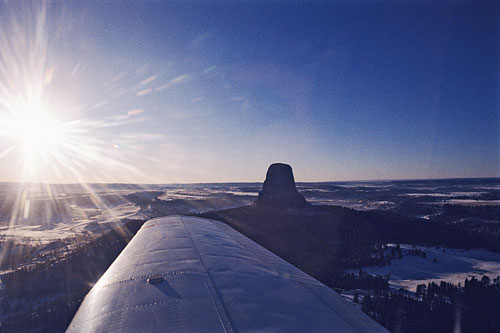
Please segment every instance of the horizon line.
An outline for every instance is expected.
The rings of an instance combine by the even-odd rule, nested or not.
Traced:
[[[80,185],[84,184],[107,185],[192,185],[215,184],[251,184],[262,183],[265,181],[226,181],[204,182],[186,182],[164,183],[160,182],[156,183],[143,183],[121,182],[76,182],[72,183],[58,182],[33,182],[11,181],[0,181],[0,184],[26,184],[49,185]],[[361,183],[380,182],[425,181],[460,180],[500,180],[500,176],[493,176],[491,177],[487,176],[485,177],[462,177],[440,178],[409,178],[381,179],[359,180],[335,180],[313,181],[295,181],[296,184],[321,183]]]

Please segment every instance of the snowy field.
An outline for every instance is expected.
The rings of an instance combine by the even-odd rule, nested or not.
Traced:
[[[463,285],[465,278],[471,279],[474,276],[479,279],[484,275],[488,276],[492,279],[500,275],[500,254],[491,252],[481,249],[466,250],[417,246],[416,248],[426,253],[426,259],[420,256],[408,255],[408,251],[414,247],[410,245],[401,245],[403,255],[403,259],[391,259],[391,265],[382,267],[366,267],[362,269],[371,274],[382,275],[390,275],[389,285],[393,288],[398,289],[403,288],[408,290],[414,292],[419,284],[427,284],[431,282],[437,282],[444,281],[456,284],[460,283]]]
[[[93,208],[71,207],[74,211],[74,217],[69,219],[50,223],[43,223],[31,225],[25,225],[19,224],[11,226],[0,227],[0,235],[7,239],[29,239],[38,241],[43,243],[77,236],[86,232],[94,233],[98,233],[112,228],[126,219],[134,219],[145,218],[139,211],[139,207],[132,204],[123,204],[115,207],[105,208]]]
[[[36,184],[0,183],[0,236],[13,237],[24,237],[61,239],[82,232],[97,232],[127,218],[143,219],[161,214],[165,215],[197,213],[213,210],[232,208],[252,204],[262,187],[262,183],[253,183],[186,184],[154,185],[122,184]],[[360,210],[391,210],[403,215],[426,219],[432,219],[439,216],[445,203],[469,207],[482,207],[493,210],[500,206],[500,179],[472,179],[452,180],[391,181],[307,183],[297,183],[297,189],[313,205],[335,205]],[[156,198],[151,216],[143,208]],[[410,210],[399,210],[399,207],[410,207]]]
[[[2,240],[13,240],[17,243],[44,243],[77,237],[88,234],[98,235],[131,219],[143,220],[157,216],[198,213],[212,210],[232,208],[250,204],[254,201],[260,188],[257,184],[250,188],[248,184],[233,187],[229,184],[165,185],[140,185],[114,184],[93,186],[65,185],[54,185],[55,189],[48,185],[43,187],[34,185],[17,186],[0,183],[0,236]]]
[[[77,243],[97,236],[130,220],[143,220],[160,216],[200,213],[249,205],[253,203],[262,187],[262,182],[252,183],[176,184],[44,184],[0,183],[0,251],[4,244],[14,244],[22,249],[24,244]],[[458,180],[381,181],[357,182],[298,183],[297,188],[310,204],[317,205],[336,205],[359,210],[374,210],[387,211],[409,217],[429,220],[440,219],[440,222],[469,224],[476,229],[488,226],[488,232],[495,229],[496,223],[500,224],[500,191],[500,179],[466,179]],[[485,274],[495,278],[500,272],[500,256],[477,250],[466,252],[456,250],[428,249],[429,258],[406,256],[401,260],[393,260],[392,266],[380,268],[367,268],[370,272],[392,276],[391,286],[412,289],[420,283],[444,280],[452,282],[462,282],[467,277]],[[459,211],[449,211],[445,204],[452,203],[461,207]],[[448,215],[442,217],[446,209]],[[478,211],[484,216],[476,216]]]
[[[163,185],[113,184],[71,184],[67,185],[0,183],[0,236],[7,238],[29,238],[43,241],[73,237],[83,233],[97,233],[106,230],[127,219],[146,219],[151,217],[175,214],[201,213],[211,210],[232,208],[251,204],[262,187],[262,183],[179,184]],[[336,205],[359,210],[391,210],[400,214],[429,220],[440,216],[444,203],[472,207],[484,207],[493,210],[500,206],[500,179],[465,179],[455,180],[388,181],[354,182],[298,183],[297,188],[312,205]],[[397,210],[404,206],[412,209]],[[151,203],[150,209],[145,208]]]

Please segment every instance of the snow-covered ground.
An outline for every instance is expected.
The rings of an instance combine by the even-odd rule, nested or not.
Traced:
[[[419,284],[427,284],[431,282],[437,282],[444,281],[456,284],[460,283],[463,285],[465,279],[475,276],[480,279],[484,275],[494,278],[500,275],[500,254],[487,251],[483,249],[475,249],[469,250],[427,247],[420,246],[415,247],[426,252],[426,258],[419,256],[408,255],[408,251],[414,247],[410,245],[401,245],[403,255],[403,259],[391,259],[391,265],[380,267],[366,267],[362,269],[371,274],[391,276],[389,282],[390,286],[397,289],[402,288],[414,291]]]
[[[166,215],[200,213],[212,210],[228,209],[252,204],[262,187],[260,183],[193,184],[152,184],[148,185],[126,184],[36,184],[0,183],[0,240],[24,244],[45,244],[57,241],[75,240],[93,237],[130,219],[143,219]],[[500,179],[487,180],[468,180],[389,182],[378,181],[368,182],[297,183],[298,189],[311,204],[318,205],[336,205],[359,210],[397,210],[400,205],[410,206],[409,215],[431,220],[443,212],[441,206],[448,203],[470,206],[479,205],[494,212],[499,202]],[[367,270],[380,274],[389,274],[393,276],[392,284],[408,288],[432,279],[436,280],[461,281],[472,274],[480,275],[484,274],[497,276],[500,257],[489,260],[469,256],[475,251],[466,253],[428,249],[429,255],[427,259],[406,256],[401,261],[393,260],[393,266],[380,268],[374,267]],[[489,217],[483,220],[492,225]]]
[[[94,233],[106,230],[116,226],[117,223],[121,223],[124,219],[143,218],[138,212],[140,208],[135,205],[128,203],[104,209],[94,208],[72,207],[74,214],[73,218],[52,223],[42,223],[34,225],[25,225],[19,224],[0,227],[0,235],[8,239],[12,238],[17,240],[28,239],[35,240],[43,243],[61,239],[69,238],[85,232],[89,232]]]
[[[386,200],[378,201],[357,200],[349,199],[351,200],[317,198],[311,196],[307,196],[307,201],[314,205],[327,205],[340,206],[357,210],[368,210],[387,209],[395,207],[395,203]]]
[[[446,203],[457,205],[479,206],[499,206],[500,204],[500,200],[479,200],[459,199],[451,199]]]

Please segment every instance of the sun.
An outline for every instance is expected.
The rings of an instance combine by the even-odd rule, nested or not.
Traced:
[[[49,117],[46,113],[42,112],[28,112],[30,113],[22,114],[15,119],[13,126],[14,131],[13,135],[22,145],[27,151],[42,150],[52,147],[51,146],[56,144],[57,132],[57,122]]]
[[[47,161],[50,155],[55,153],[62,139],[61,124],[56,118],[52,116],[47,106],[43,103],[20,103],[11,117],[8,126],[8,136],[12,141],[18,152],[21,156],[24,164],[28,164],[31,169]]]

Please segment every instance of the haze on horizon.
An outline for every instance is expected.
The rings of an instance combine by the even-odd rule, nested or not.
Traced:
[[[164,183],[262,181],[266,168],[275,161],[291,164],[297,181],[374,180],[381,179],[500,177],[500,5],[492,0],[475,3],[441,2],[290,2],[144,2],[30,2],[3,1],[0,8],[0,181],[75,183],[79,182]]]

